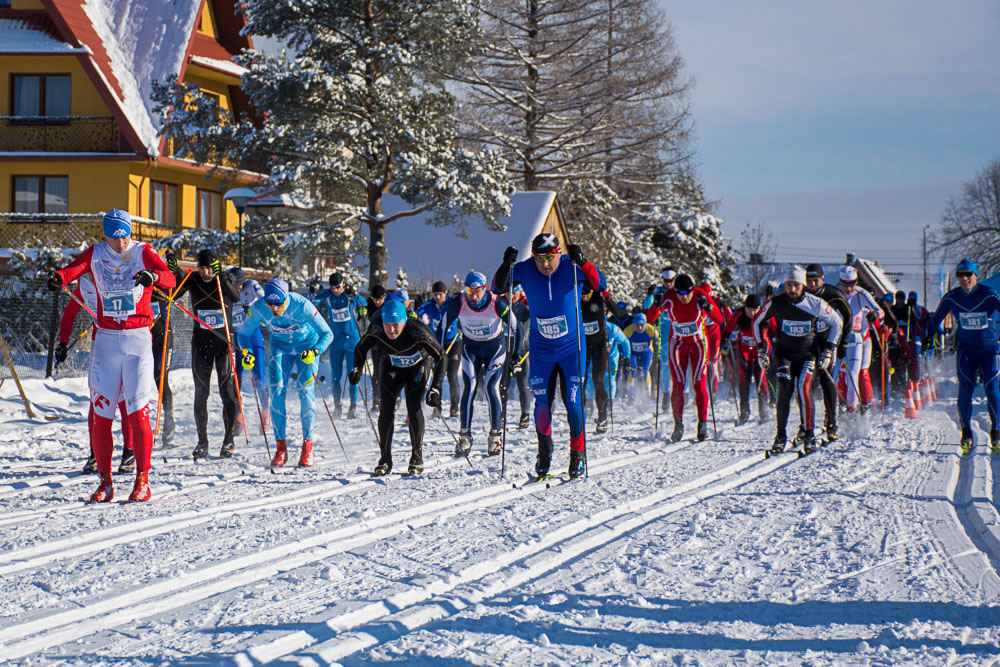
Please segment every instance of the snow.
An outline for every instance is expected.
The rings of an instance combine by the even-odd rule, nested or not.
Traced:
[[[320,404],[315,468],[269,473],[262,441],[252,426],[250,447],[240,439],[235,459],[192,463],[187,456],[195,441],[190,371],[172,370],[179,448],[155,451],[151,503],[89,506],[81,502],[96,482],[76,472],[85,455],[87,398],[84,378],[23,382],[39,415],[62,416],[58,421],[29,420],[9,379],[0,388],[0,654],[11,661],[58,665],[197,663],[359,664],[374,663],[511,665],[810,664],[994,664],[1000,651],[1000,466],[983,447],[989,425],[980,399],[973,414],[977,448],[972,456],[958,457],[953,361],[935,370],[940,400],[914,420],[902,420],[897,400],[883,416],[842,416],[842,439],[808,458],[761,456],[773,436],[773,422],[733,427],[734,407],[725,384],[715,399],[719,441],[665,443],[669,420],[658,414],[660,436],[654,436],[651,404],[615,404],[613,432],[589,437],[590,480],[520,486],[534,459],[534,433],[509,429],[505,479],[499,478],[500,459],[485,457],[485,403],[476,403],[473,467],[451,456],[453,441],[439,420],[428,414],[424,476],[371,479],[366,472],[378,458],[368,418],[337,420],[351,463],[346,462]],[[565,415],[560,406],[554,419],[557,471],[567,465]],[[397,413],[395,464],[406,465],[408,433]],[[212,449],[221,441],[218,397],[210,397]],[[294,387],[289,396],[292,451],[299,435]],[[254,425],[252,398],[245,392],[247,418]],[[128,494],[127,476],[119,476],[117,494]]]
[[[160,119],[154,111],[152,96],[153,82],[175,82],[181,70],[187,46],[199,13],[200,3],[194,2],[171,3],[165,2],[142,2],[134,0],[85,0],[83,8],[109,57],[112,71],[122,92],[119,104],[151,156],[158,156],[159,139],[157,135]]]
[[[21,18],[0,18],[0,53],[21,54],[29,53],[33,54],[42,53],[62,54],[75,53],[88,53],[86,48],[77,48],[33,26],[31,21]]]
[[[241,66],[229,60],[224,60],[216,59],[204,56],[192,55],[189,62],[232,75],[238,78],[241,77],[248,72],[247,68]]]

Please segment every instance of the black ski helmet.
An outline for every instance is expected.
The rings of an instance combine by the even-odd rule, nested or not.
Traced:
[[[332,273],[329,277],[329,283],[331,287],[335,287],[343,284],[344,282],[343,274],[339,271]]]
[[[745,299],[743,306],[747,308],[760,308],[761,304],[760,297],[756,294],[748,294]]]
[[[691,291],[694,287],[694,281],[688,274],[680,274],[675,278],[674,287],[675,291],[680,292]]]

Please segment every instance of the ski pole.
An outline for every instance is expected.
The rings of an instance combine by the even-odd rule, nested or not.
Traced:
[[[347,454],[346,450],[340,436],[334,420],[328,406],[325,395],[325,392],[322,386],[322,380],[316,384],[319,387],[324,406],[332,425],[338,441],[348,463],[351,464],[350,458]]]
[[[169,341],[169,328],[171,311],[168,306],[166,314],[164,337],[164,345],[161,360],[161,369],[158,388],[158,392],[157,411],[154,430],[154,442],[157,435],[159,435],[159,425],[162,405],[163,385],[165,374],[165,368],[167,364]],[[171,298],[178,293],[191,274],[189,270],[178,286],[170,293]]]
[[[585,385],[582,376],[584,372],[582,357],[582,346],[580,330],[582,321],[580,310],[580,300],[579,285],[576,262],[572,262],[573,266],[575,321],[578,357],[578,381],[581,385]],[[583,447],[584,473],[585,479],[589,479],[589,468],[586,443],[586,413],[581,409],[581,434],[584,446]],[[579,388],[580,395],[582,396],[585,390],[585,386]]]
[[[432,411],[439,417],[456,444],[456,448],[459,448],[459,442],[457,438],[439,409],[433,407]],[[465,457],[471,468],[475,469],[468,454],[469,453],[462,448]]]
[[[95,323],[98,321],[98,317],[94,311],[90,308],[79,298],[65,285],[61,285],[61,289],[67,293],[70,297],[73,300],[86,310],[94,319]]]
[[[656,386],[654,402],[654,438],[658,436],[658,420],[660,397],[660,363],[658,358],[654,359],[656,366]]]
[[[243,430],[247,447],[249,448],[249,439],[245,419],[240,388],[237,376],[235,362],[235,357],[232,346],[230,331],[225,309],[225,303],[221,286],[221,275],[215,275],[216,279],[218,294],[222,311],[224,327],[231,364],[231,372],[234,383],[240,411],[240,418],[243,424]]]
[[[204,321],[199,318],[186,308],[161,289],[155,286],[154,285],[154,290],[158,292],[166,301],[175,306],[205,328],[222,341],[229,344],[229,340],[219,333]]]
[[[66,350],[67,353],[73,349],[88,333],[91,333],[91,327],[85,327],[80,333],[68,346]],[[56,369],[59,365],[58,359],[56,362]]]
[[[272,456],[270,451],[269,442],[267,435],[261,406],[253,370],[251,368],[249,372],[254,393],[261,429],[265,440],[265,444],[269,462],[268,464],[272,474],[277,474],[272,463]]]

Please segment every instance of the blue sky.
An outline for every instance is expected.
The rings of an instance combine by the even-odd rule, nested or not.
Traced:
[[[676,44],[695,83],[691,98],[700,175],[710,198],[720,200],[719,214],[726,219],[725,233],[736,239],[745,223],[763,222],[779,240],[778,260],[837,260],[850,250],[877,260],[891,270],[920,272],[920,237],[924,224],[936,225],[948,197],[960,193],[961,185],[1000,153],[1000,3],[995,0],[879,0],[724,2],[717,0],[658,0],[672,23]],[[907,289],[921,287],[908,276],[902,281]]]

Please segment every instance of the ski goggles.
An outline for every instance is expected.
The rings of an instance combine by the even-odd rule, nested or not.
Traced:
[[[970,277],[975,274],[971,271],[956,271],[956,276],[960,278],[970,278]]]
[[[692,290],[688,289],[689,290],[675,290],[678,295],[684,296],[688,295],[692,293]]]

